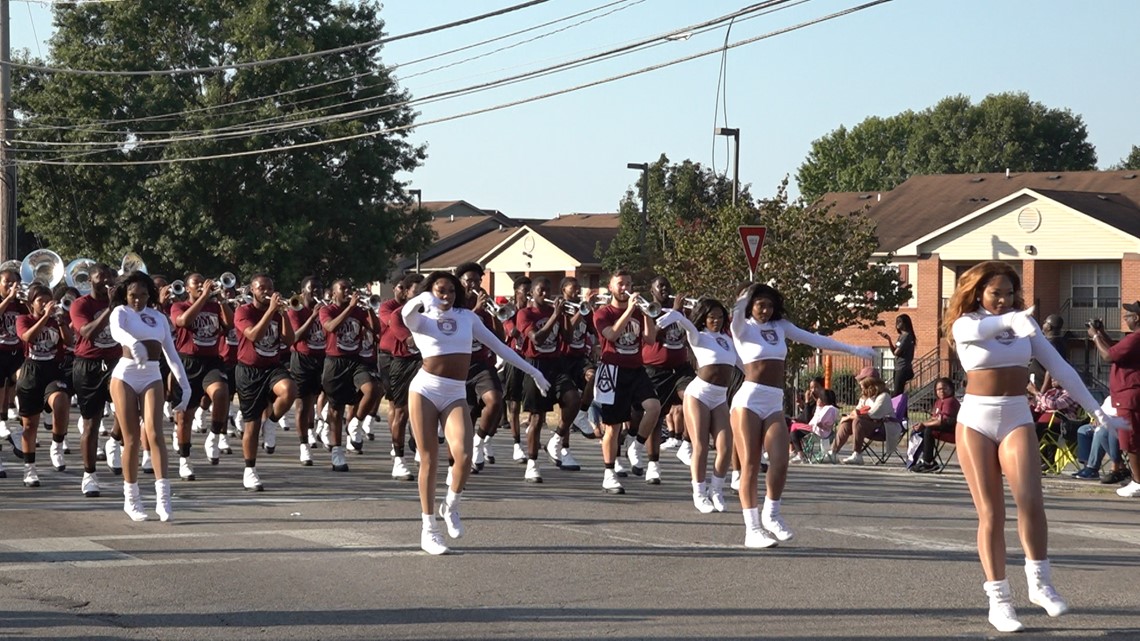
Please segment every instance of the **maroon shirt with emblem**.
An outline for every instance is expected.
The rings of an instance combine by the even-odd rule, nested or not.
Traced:
[[[169,316],[175,327],[174,338],[176,350],[179,354],[200,357],[219,357],[219,347],[224,338],[220,306],[216,301],[208,301],[198,313],[190,327],[180,327],[176,321],[191,307],[192,303],[185,301],[177,301],[171,306]]]
[[[266,311],[256,308],[252,302],[239,307],[234,314],[234,324],[238,339],[237,354],[237,362],[248,366],[260,368],[269,368],[279,366],[281,362],[281,352],[285,347],[282,338],[282,319],[279,313],[274,313],[261,339],[255,342],[246,338],[245,330],[255,326],[262,320]]]
[[[366,311],[356,306],[337,328],[334,334],[326,339],[325,353],[327,357],[357,357],[360,351],[365,327],[368,321],[368,316]],[[344,308],[335,304],[330,304],[322,307],[319,311],[318,322],[322,324],[339,316]]]
[[[608,304],[598,309],[593,315],[595,328],[601,348],[600,362],[626,368],[642,367],[643,363],[641,354],[643,329],[646,319],[640,309],[634,309],[622,333],[614,343],[605,338],[604,329],[612,327],[625,311]]]
[[[53,318],[48,320],[41,328],[36,338],[32,341],[24,344],[24,354],[27,359],[39,362],[48,362],[57,360],[63,353],[63,346],[62,334],[58,322]],[[17,335],[22,335],[37,323],[39,319],[27,314],[19,316],[16,320],[16,329]]]

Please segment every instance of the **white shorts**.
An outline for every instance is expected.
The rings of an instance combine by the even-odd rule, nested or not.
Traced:
[[[421,368],[413,378],[409,386],[409,392],[415,392],[433,404],[439,413],[459,402],[466,404],[467,395],[466,390],[466,379],[453,379],[442,377],[432,374]]]
[[[697,377],[692,380],[686,387],[684,393],[687,396],[695,398],[710,410],[714,410],[727,402],[727,387],[716,385]]]
[[[145,389],[156,382],[161,383],[162,379],[159,361],[155,360],[140,364],[130,358],[121,358],[117,363],[112,371],[112,377],[122,381],[134,390],[136,394],[142,394]]]
[[[967,394],[963,398],[958,415],[957,421],[966,427],[984,435],[996,443],[1001,443],[1016,427],[1035,424],[1025,396],[979,396]]]
[[[780,388],[773,387],[745,381],[732,399],[731,409],[744,408],[754,413],[762,420],[766,420],[772,416],[783,412],[784,391]]]

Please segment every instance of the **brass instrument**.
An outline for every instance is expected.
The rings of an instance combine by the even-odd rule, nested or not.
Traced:
[[[298,312],[304,309],[304,302],[301,294],[294,294],[289,297],[287,305],[291,311]]]
[[[65,271],[65,281],[69,287],[72,287],[79,291],[80,295],[86,295],[92,292],[93,287],[90,276],[96,264],[95,260],[88,258],[76,258],[67,264]]]
[[[122,257],[119,271],[119,275],[126,275],[137,271],[145,274],[149,274],[146,264],[138,254],[133,252],[129,252]]]
[[[228,290],[235,288],[237,284],[237,276],[231,272],[224,272],[215,282],[215,293],[221,294]]]
[[[517,307],[513,304],[508,302],[501,305],[497,304],[492,297],[487,297],[484,309],[496,317],[500,322],[504,322],[514,317],[517,312]]]
[[[372,293],[369,288],[359,288],[357,291],[359,295],[359,300],[358,305],[362,307],[366,307],[375,313],[378,312],[383,300],[380,295]]]
[[[170,294],[175,297],[181,297],[187,294],[187,290],[184,281],[180,279],[172,282],[168,285]]]
[[[577,313],[584,316],[591,314],[592,310],[592,307],[589,302],[584,301],[578,302],[563,300],[563,306],[568,313]],[[543,302],[548,305],[554,305],[555,300],[547,298]]]
[[[654,301],[649,301],[643,298],[639,295],[635,304],[648,318],[656,318],[663,312],[660,304]],[[601,305],[608,304],[612,299],[612,294],[608,293],[603,293],[594,296],[590,302],[594,305]]]
[[[684,298],[683,309],[690,311],[694,309],[700,300],[700,298]]]
[[[21,261],[15,260],[14,259],[0,263],[0,271],[6,271],[13,270],[19,273],[21,266]]]
[[[64,278],[65,267],[62,258],[53,251],[46,249],[38,249],[29,253],[20,264],[21,281],[28,284],[35,282],[45,285],[50,289],[59,284]]]

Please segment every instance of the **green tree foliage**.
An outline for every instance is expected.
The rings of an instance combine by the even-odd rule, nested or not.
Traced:
[[[1134,144],[1131,148],[1130,153],[1118,163],[1109,168],[1115,170],[1140,170],[1140,146]]]
[[[383,277],[396,257],[423,249],[431,240],[427,214],[415,210],[396,174],[417,168],[426,154],[406,141],[406,131],[387,131],[412,124],[415,113],[402,103],[408,99],[373,46],[302,60],[241,69],[181,75],[116,77],[16,70],[14,100],[19,126],[16,142],[20,159],[90,161],[95,166],[22,165],[20,224],[66,258],[82,255],[115,262],[128,249],[140,253],[154,272],[182,274],[192,270],[212,275],[231,269],[244,278],[262,270],[274,276],[285,291],[307,273],[367,280]],[[383,28],[378,3],[323,0],[153,0],[145,2],[56,5],[49,64],[59,67],[107,70],[211,67],[323,50],[379,39]],[[367,133],[364,138],[272,153],[181,163],[117,166],[106,163],[167,160],[285,147]],[[309,118],[361,112],[328,122],[303,122]],[[47,147],[37,140],[68,144]],[[149,142],[177,137],[177,142]]]
[[[967,96],[950,96],[922,112],[907,111],[887,118],[871,117],[850,129],[843,126],[812,143],[811,150],[795,176],[801,192],[809,200],[828,192],[890,190],[913,175],[1013,171],[1021,172],[1095,169],[1096,151],[1087,139],[1087,129],[1081,117],[1066,109],[1052,109],[1032,100],[1025,93],[1003,93],[988,96],[974,106]]]

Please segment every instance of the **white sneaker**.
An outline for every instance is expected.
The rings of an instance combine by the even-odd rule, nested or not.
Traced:
[[[660,446],[660,450],[670,450],[677,449],[680,445],[682,441],[670,435]]]
[[[761,523],[763,528],[774,535],[777,540],[784,542],[792,540],[795,537],[793,531],[789,529],[779,513],[772,515],[761,513]]]
[[[580,465],[573,456],[571,451],[564,447],[560,451],[560,457],[561,463],[560,468],[565,471],[578,471],[581,469]]]
[[[204,411],[200,406],[195,412],[192,421],[191,430],[196,433],[205,433],[207,430],[203,420]]]
[[[397,480],[406,481],[411,481],[415,480],[415,477],[405,465],[402,457],[393,457],[392,477]]]
[[[7,424],[7,420],[0,420],[0,440],[4,440],[11,436],[11,431]]]
[[[730,488],[735,491],[739,491],[741,483],[741,472],[738,470],[733,470],[731,474],[730,484]]]
[[[645,476],[645,480],[646,484],[655,485],[661,485],[661,479],[658,462],[654,461],[650,461],[647,465]]]
[[[438,512],[446,527],[448,536],[455,540],[463,537],[465,533],[465,529],[460,519],[460,515],[457,504],[449,507],[445,501],[440,504]]]
[[[841,464],[848,465],[864,465],[864,459],[862,453],[858,452],[854,452],[846,458],[842,459]]]
[[[838,464],[838,454],[832,451],[828,451],[823,455],[822,462],[829,464]]]
[[[449,466],[448,469],[445,481],[445,485],[448,489],[452,486],[453,480],[453,466]]]
[[[1116,492],[1120,497],[1131,498],[1140,497],[1140,482],[1133,480],[1128,484],[1119,488]]]
[[[179,476],[181,480],[188,481],[194,481],[196,478],[194,470],[189,458],[187,457],[180,457],[179,462]]]
[[[525,463],[528,459],[527,455],[522,448],[520,443],[515,443],[513,450],[513,460],[517,463]]]
[[[211,432],[206,435],[203,446],[206,455],[211,465],[218,465],[220,460],[221,450],[219,443],[219,435],[215,434]]]
[[[1069,608],[1068,604],[1056,591],[1053,586],[1048,584],[1036,586],[1030,581],[1029,588],[1029,600],[1030,602],[1043,608],[1050,617],[1057,617],[1068,612]]]
[[[346,432],[352,445],[353,449],[357,449],[357,443],[360,443],[360,447],[362,448],[364,437],[360,422],[357,418],[353,417],[348,422],[346,428]]]
[[[801,454],[797,453],[791,458],[789,462],[793,464],[799,464],[805,462]]]
[[[15,408],[9,408],[7,412],[7,416],[8,420],[19,421],[19,417],[18,412]]]
[[[634,473],[640,475],[637,470],[642,469],[645,460],[645,447],[634,438],[627,448],[627,457]]]
[[[23,483],[25,487],[40,487],[41,484],[34,464],[25,464],[24,471]]]
[[[167,522],[171,520],[172,514],[170,481],[167,479],[155,480],[156,502],[156,512],[162,522]]]
[[[615,460],[614,468],[613,469],[615,476],[623,478],[628,476],[628,471],[621,462],[619,455],[619,458]]]
[[[474,436],[473,447],[473,456],[472,461],[476,471],[482,471],[485,466],[486,458],[485,460],[484,439],[477,434]],[[394,452],[393,450],[392,456],[394,456]]]
[[[137,483],[124,483],[124,510],[133,521],[139,522],[147,520],[148,516],[143,507]]]
[[[56,471],[65,471],[66,465],[64,458],[63,443],[61,442],[58,443],[53,441],[50,446],[49,454],[51,462]]]
[[[81,485],[81,490],[84,496],[91,498],[100,497],[100,488],[96,473],[85,473],[83,475]]]
[[[676,456],[686,467],[691,465],[693,449],[691,442],[686,441],[682,441],[677,449]]]
[[[291,429],[287,419],[285,416],[284,416],[279,419],[278,423],[278,427],[283,431],[288,431]]]
[[[217,446],[221,453],[228,455],[234,454],[228,440],[227,436],[224,432],[217,435]]]
[[[561,452],[561,438],[557,433],[551,434],[551,436],[546,445],[546,452],[552,463],[557,467],[561,467],[562,462],[560,454]]]
[[[1023,624],[1018,620],[1016,612],[1012,603],[991,603],[989,609],[988,621],[999,631],[1004,632],[1018,632],[1024,629]]]
[[[67,455],[71,453],[71,451],[68,443],[66,439],[66,437],[61,443],[63,454]]]
[[[724,512],[726,509],[726,505],[723,493],[723,488],[718,489],[710,489],[709,495],[709,499],[716,512]]]
[[[414,454],[413,458],[415,463],[417,464],[421,463],[421,455],[419,449],[417,449]]]
[[[178,437],[178,432],[177,428],[172,431],[172,450],[177,452],[180,448],[180,443]]]
[[[309,445],[303,443],[299,445],[299,457],[300,463],[304,466],[313,466],[313,461]]]
[[[708,495],[698,492],[693,492],[693,501],[696,508],[701,514],[708,514],[713,512],[715,508]]]
[[[149,450],[142,450],[141,471],[146,474],[153,475],[154,472],[152,458]]]
[[[2,457],[0,457],[0,478],[7,478],[7,472],[4,467]]]
[[[342,446],[338,446],[333,448],[331,455],[332,470],[336,472],[346,472],[350,470],[346,459],[345,448]]]
[[[104,449],[106,457],[106,462],[113,474],[117,476],[121,474],[122,470],[121,452],[121,448],[118,442],[113,439],[108,439],[105,444]]]
[[[543,480],[536,460],[527,460],[526,470],[524,476],[524,480],[529,483],[535,483],[542,484]]]
[[[107,436],[111,433],[106,424],[106,419],[100,419],[99,426],[99,436]]]
[[[624,494],[625,492],[624,488],[618,479],[616,473],[612,470],[607,469],[605,472],[602,485],[603,491],[609,494]]]
[[[167,401],[163,405],[162,411],[164,419],[168,421],[172,420],[173,415],[171,402]]]
[[[374,419],[372,415],[368,415],[361,423],[361,427],[362,433],[366,436],[369,441],[373,441],[375,437],[374,436],[372,428],[372,424]]]
[[[248,467],[244,468],[243,483],[244,488],[248,491],[263,491],[263,487],[256,469],[252,467]]]
[[[747,528],[746,530],[745,547],[750,548],[766,548],[778,546],[779,541],[770,534],[767,530],[760,528],[755,529]]]
[[[482,444],[486,462],[489,464],[495,464],[496,461],[492,444],[492,437],[490,436],[483,439]]]
[[[279,424],[277,422],[267,419],[262,423],[262,435],[265,452],[268,454],[273,454],[275,450],[277,431]]]
[[[432,555],[441,555],[446,554],[449,550],[445,542],[442,534],[437,526],[431,527],[423,526],[421,533],[421,549]]]

